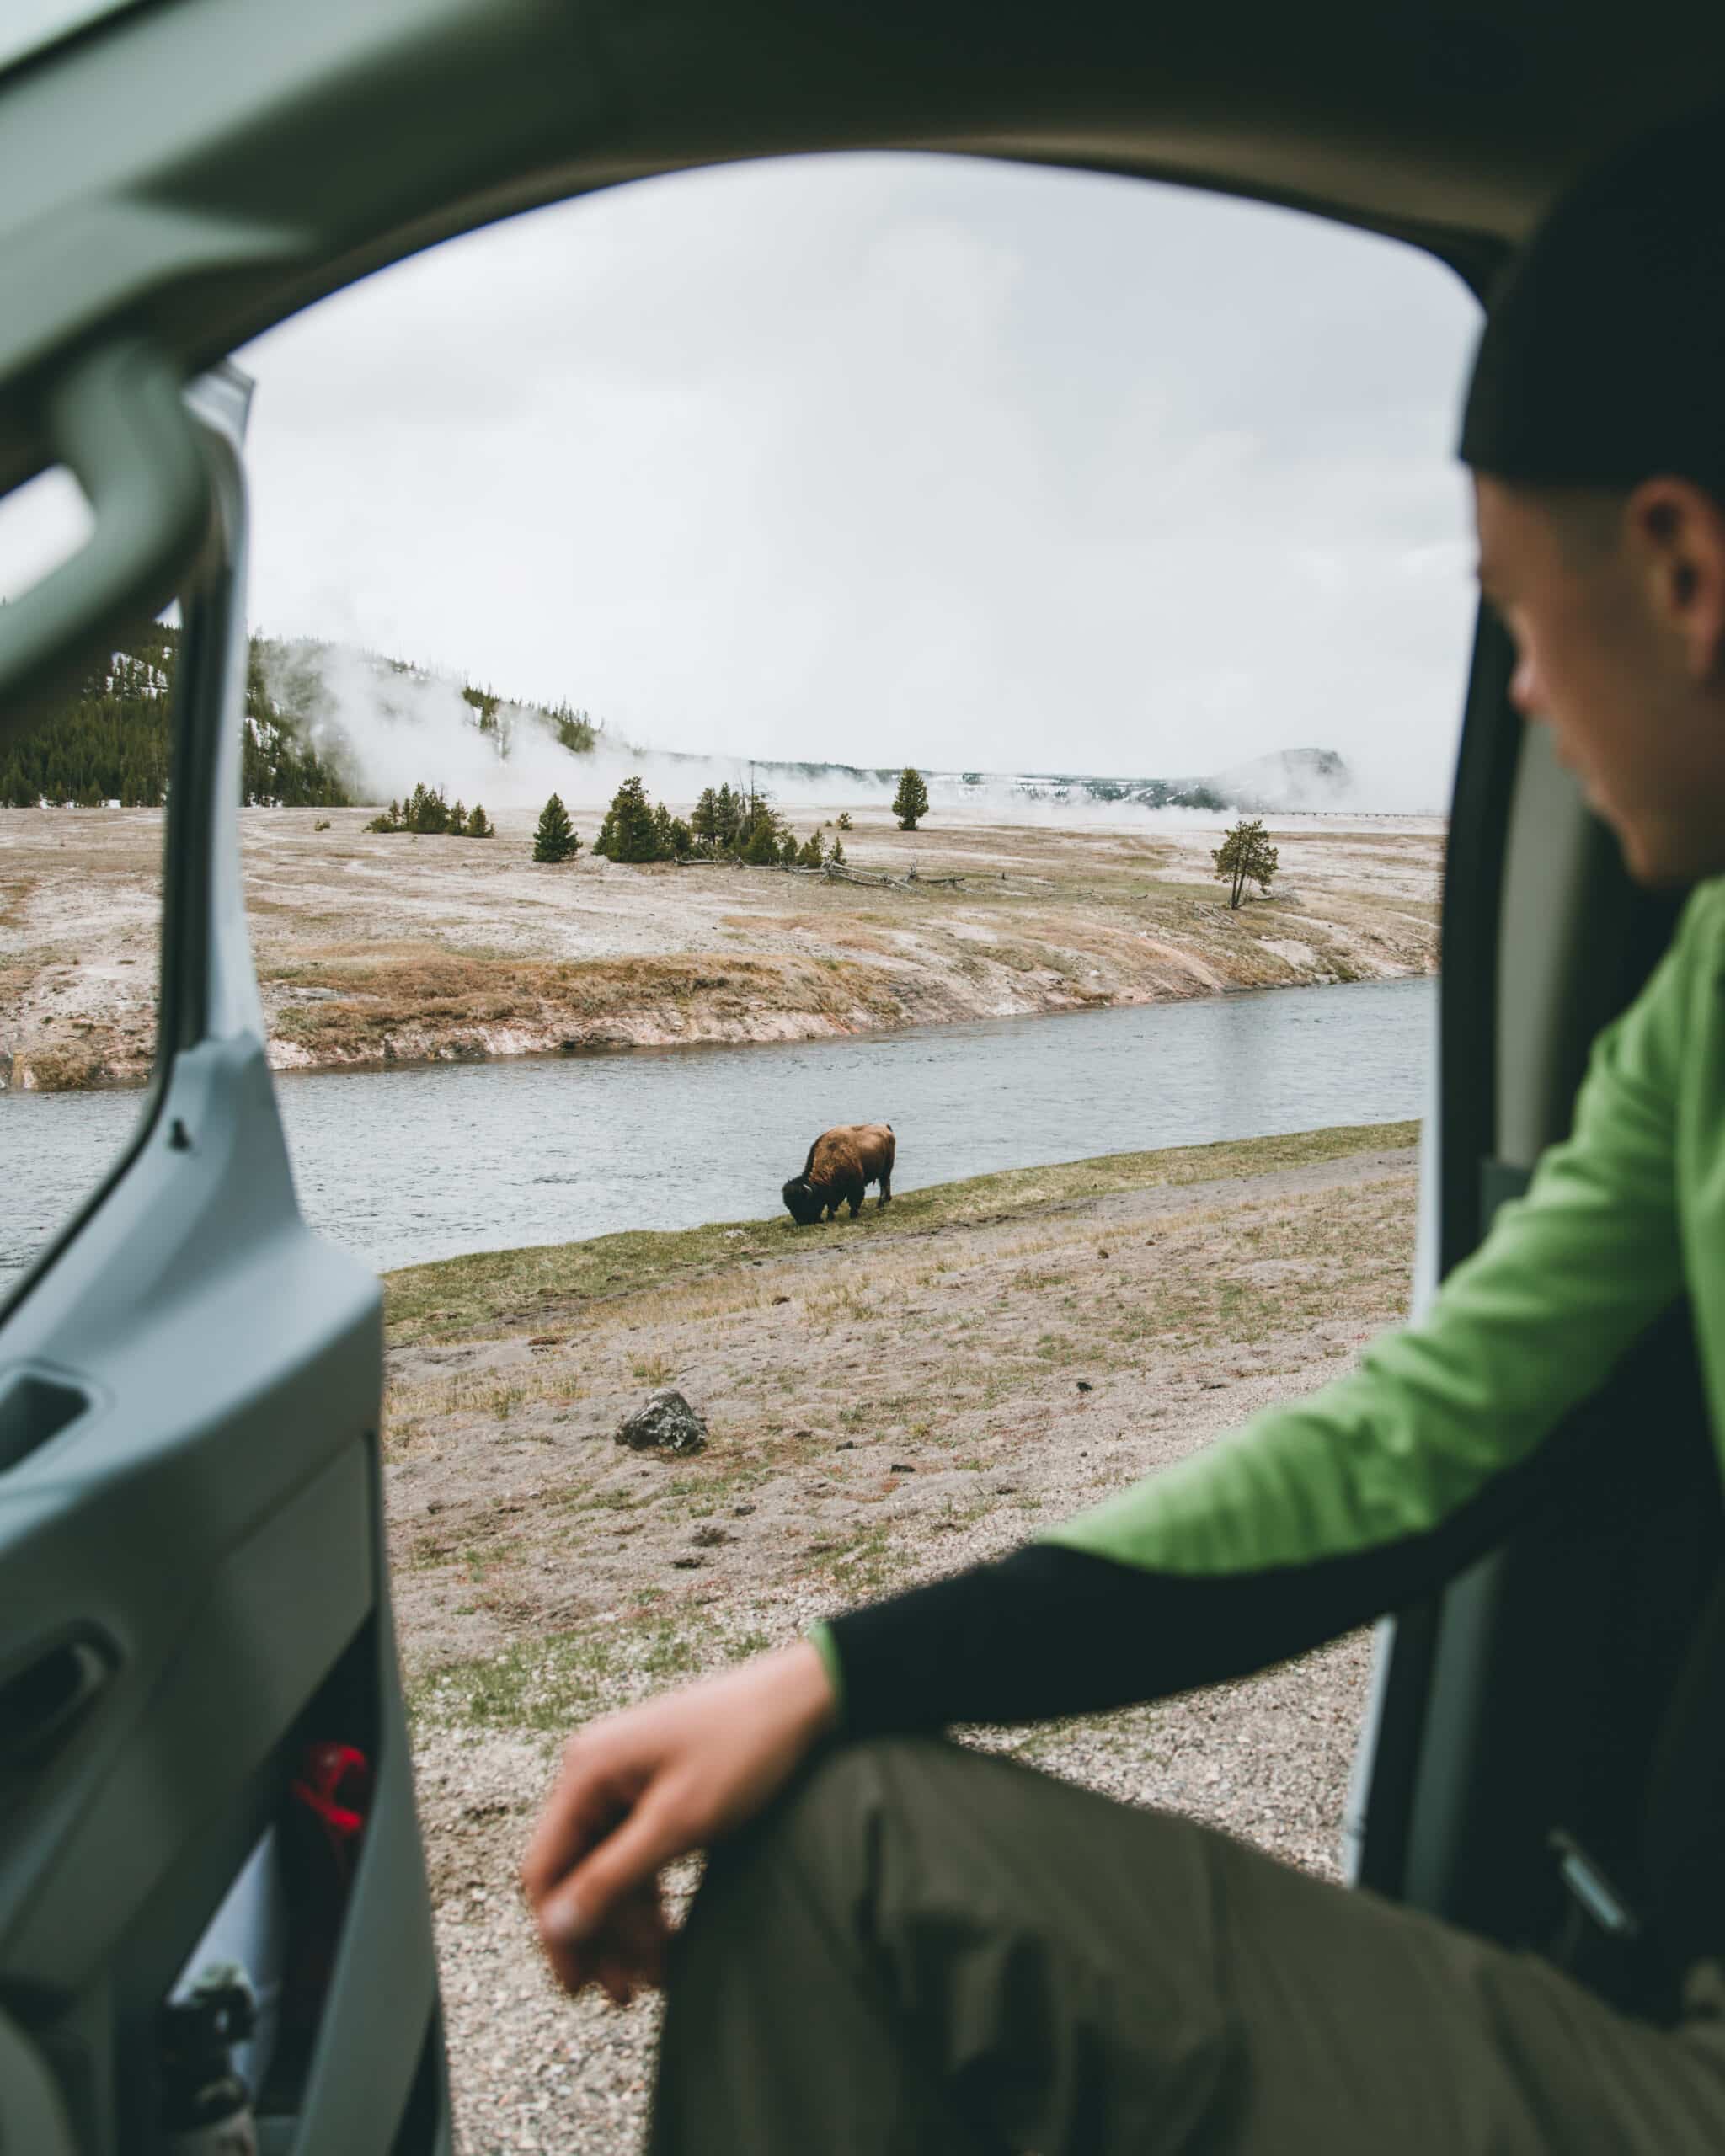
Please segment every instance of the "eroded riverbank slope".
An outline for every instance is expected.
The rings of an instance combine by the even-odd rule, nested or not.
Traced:
[[[1444,830],[1437,819],[1300,818],[1275,830],[1282,870],[1274,899],[1231,912],[1209,870],[1219,830],[985,824],[949,819],[907,835],[881,812],[857,811],[845,848],[853,867],[923,879],[917,889],[882,889],[732,867],[617,867],[590,855],[554,867],[531,861],[531,814],[504,810],[490,841],[369,834],[365,809],[243,811],[248,900],[275,1065],[289,1069],[680,1043],[818,1038],[889,1027],[1207,995],[1227,990],[1402,976],[1433,969]],[[151,1062],[163,814],[152,810],[0,810],[0,1085],[53,1087],[140,1080]],[[825,817],[812,809],[792,818],[800,831]]]

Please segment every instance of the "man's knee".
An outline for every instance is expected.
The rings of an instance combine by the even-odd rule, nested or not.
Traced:
[[[917,1737],[889,1737],[827,1747],[809,1761],[778,1799],[743,1832],[713,1852],[708,1870],[720,1876],[739,1870],[790,1867],[807,1883],[848,1893],[870,1868],[886,1840],[911,1829],[926,1803],[939,1804],[938,1788],[954,1771],[949,1755],[973,1758],[943,1739]]]

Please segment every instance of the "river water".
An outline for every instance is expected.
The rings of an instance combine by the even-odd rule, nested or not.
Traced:
[[[1435,985],[1416,980],[1275,990],[1018,1021],[991,1021],[827,1041],[278,1075],[277,1082],[303,1210],[314,1224],[382,1270],[473,1251],[573,1240],[626,1227],[674,1228],[771,1214],[815,1134],[839,1122],[889,1120],[899,1140],[895,1188],[1109,1153],[1417,1117],[1423,1109]],[[137,1092],[0,1095],[0,1286],[17,1273],[120,1147],[142,1103]]]

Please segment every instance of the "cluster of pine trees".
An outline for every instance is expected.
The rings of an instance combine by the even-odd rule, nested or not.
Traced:
[[[606,811],[593,848],[595,855],[620,862],[644,862],[685,858],[694,851],[695,837],[689,823],[673,816],[665,804],[649,801],[642,779],[633,776],[621,784]]]
[[[470,812],[459,799],[451,805],[441,786],[433,790],[419,782],[405,803],[393,800],[365,827],[372,832],[404,832],[482,838],[494,835],[494,829],[482,805],[476,803]]]
[[[841,841],[835,839],[830,852],[818,829],[800,846],[788,821],[764,793],[734,790],[728,784],[703,790],[691,816],[690,825],[696,842],[692,851],[703,857],[731,858],[752,866],[821,866],[828,859],[841,866],[845,859]],[[849,818],[840,819],[842,828],[849,828]]]
[[[606,813],[592,850],[598,856],[621,863],[727,859],[753,866],[813,867],[846,862],[841,838],[836,836],[829,848],[819,828],[800,844],[787,820],[764,794],[736,792],[728,785],[704,791],[689,820],[674,815],[665,803],[653,802],[638,775],[620,784]],[[545,804],[536,831],[533,857],[538,862],[558,862],[575,857],[582,846],[560,797],[553,794]],[[846,814],[838,819],[841,829],[851,828]]]

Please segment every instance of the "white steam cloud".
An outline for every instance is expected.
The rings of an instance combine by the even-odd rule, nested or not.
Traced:
[[[486,809],[537,808],[554,791],[571,810],[602,813],[622,779],[638,774],[650,794],[685,814],[705,787],[759,788],[788,814],[817,808],[886,808],[898,776],[823,763],[799,765],[662,752],[631,746],[600,729],[592,750],[572,750],[558,737],[556,716],[539,707],[501,700],[486,722],[452,678],[394,664],[349,645],[266,643],[263,652],[266,687],[322,752],[334,758],[365,800],[403,800],[419,783]],[[1047,825],[1210,827],[1222,820],[1222,811],[1102,798],[1076,780],[1033,774],[926,772],[934,814],[964,821]],[[1268,813],[1440,814],[1443,805],[1378,776],[1375,784],[1338,761],[1307,750],[1263,757],[1215,781],[1225,799]]]

